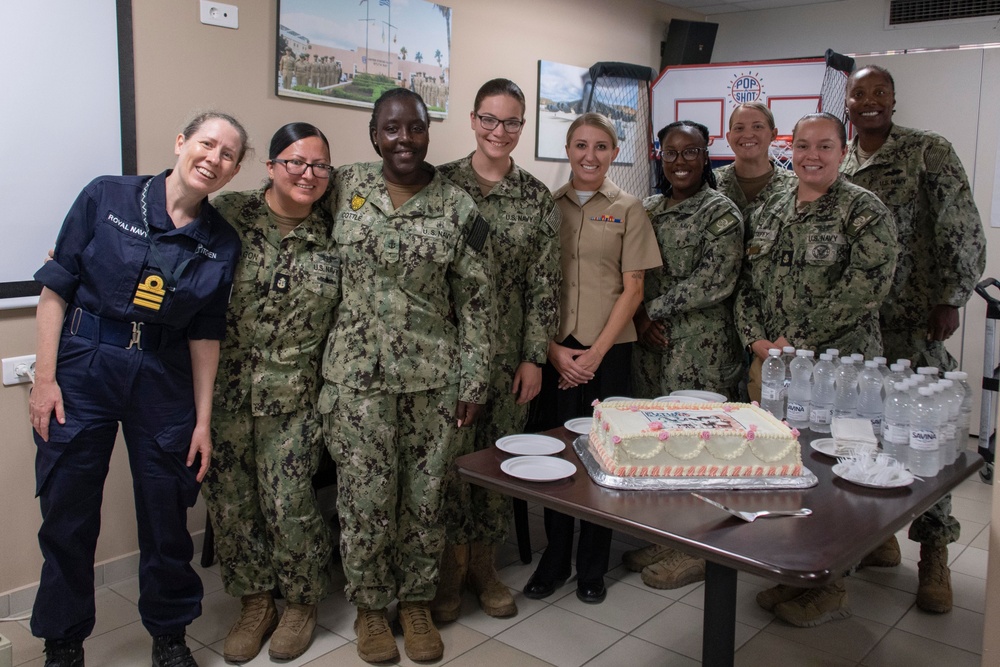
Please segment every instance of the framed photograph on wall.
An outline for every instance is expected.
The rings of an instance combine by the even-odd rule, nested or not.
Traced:
[[[538,60],[538,120],[536,124],[536,136],[535,157],[540,160],[567,161],[565,148],[567,127],[582,113],[586,103],[585,92],[589,93],[590,79],[589,69],[550,61]]]
[[[278,12],[275,88],[277,96],[369,108],[384,91],[393,87],[404,87],[415,91],[424,99],[431,117],[442,118],[447,116],[450,85],[450,53],[451,7],[421,0],[280,0]]]

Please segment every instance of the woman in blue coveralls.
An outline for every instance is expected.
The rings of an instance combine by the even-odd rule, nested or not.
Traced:
[[[59,233],[53,257],[34,276],[44,286],[37,309],[37,364],[29,407],[36,445],[36,484],[43,520],[38,537],[44,561],[31,621],[32,634],[45,639],[46,667],[84,666],[83,643],[95,624],[94,563],[103,489],[118,426],[121,421],[132,471],[140,552],[140,616],[153,640],[153,667],[197,667],[185,642],[185,627],[201,613],[202,583],[190,565],[194,547],[185,522],[209,465],[212,395],[229,294],[240,249],[238,235],[206,200],[234,177],[247,148],[247,133],[232,116],[210,111],[194,118],[175,139],[176,166],[156,176],[102,176],[89,183],[72,206]]]

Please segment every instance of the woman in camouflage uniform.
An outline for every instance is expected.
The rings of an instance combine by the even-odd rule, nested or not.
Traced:
[[[330,536],[318,508],[311,481],[318,468],[323,445],[320,419],[316,411],[321,354],[339,296],[339,261],[330,245],[331,221],[324,208],[316,205],[329,192],[332,174],[328,141],[320,130],[307,123],[291,123],[278,130],[271,140],[267,164],[269,179],[260,190],[224,193],[212,202],[238,232],[244,245],[233,288],[214,399],[213,438],[215,445],[214,462],[203,489],[212,523],[226,591],[241,598],[243,612],[225,640],[224,658],[239,663],[254,658],[267,635],[274,631],[269,650],[272,658],[291,660],[307,649],[316,623],[316,605],[329,591]],[[277,588],[287,600],[280,624],[272,593]]]
[[[662,149],[663,194],[646,198],[644,207],[651,220],[663,259],[663,268],[647,271],[643,301],[633,318],[640,344],[633,348],[632,363],[633,387],[637,396],[654,397],[680,389],[702,389],[733,396],[742,371],[741,347],[733,321],[731,297],[739,275],[743,249],[743,222],[736,205],[716,189],[708,153],[709,130],[702,124],[679,120],[664,127],[657,135]],[[661,589],[673,589],[704,579],[705,561],[663,545],[653,545],[624,554],[625,565],[640,573],[644,584]]]

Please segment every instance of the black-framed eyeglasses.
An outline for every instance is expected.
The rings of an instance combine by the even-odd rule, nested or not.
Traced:
[[[307,168],[311,168],[314,176],[319,179],[330,179],[335,170],[331,165],[320,163],[315,163],[311,164],[295,159],[273,159],[271,162],[283,165],[287,172],[291,175],[298,176],[304,174]]]
[[[671,163],[676,161],[679,155],[688,161],[693,161],[697,159],[703,151],[707,152],[707,149],[698,147],[689,147],[680,151],[669,149],[665,149],[661,151],[661,158],[664,162]]]
[[[524,120],[512,119],[501,120],[492,116],[475,114],[484,130],[491,131],[495,129],[502,123],[504,128],[507,133],[514,134],[518,133],[522,128],[524,124]]]

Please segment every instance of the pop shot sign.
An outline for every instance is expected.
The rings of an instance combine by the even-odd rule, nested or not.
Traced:
[[[746,427],[730,414],[720,411],[702,411],[694,412],[682,410],[642,410],[641,414],[650,422],[660,422],[665,429],[719,430],[724,429],[742,429]]]

